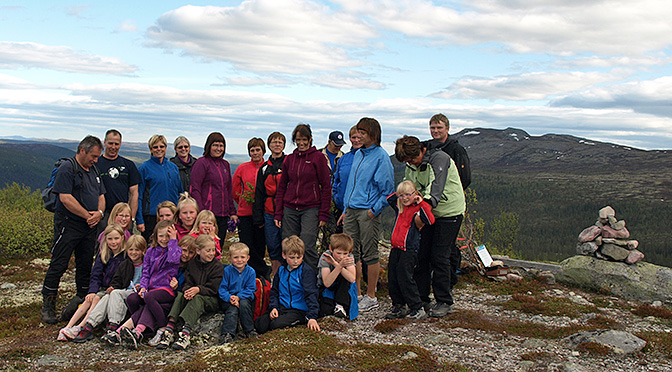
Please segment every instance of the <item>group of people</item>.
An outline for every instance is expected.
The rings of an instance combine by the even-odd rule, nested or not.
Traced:
[[[108,319],[103,342],[137,347],[144,334],[155,334],[150,345],[181,350],[189,346],[190,334],[200,314],[221,310],[225,313],[221,342],[232,342],[240,321],[243,338],[300,323],[319,331],[318,317],[332,315],[355,320],[359,313],[379,307],[375,291],[381,270],[378,244],[381,231],[380,213],[390,204],[397,212],[388,267],[389,291],[393,306],[386,318],[445,316],[453,303],[452,292],[461,255],[455,244],[465,209],[464,191],[470,182],[469,159],[463,147],[448,135],[449,121],[442,113],[430,118],[431,141],[405,136],[395,142],[395,158],[406,165],[404,180],[395,188],[393,164],[381,144],[382,130],[378,120],[364,117],[348,131],[352,150],[344,154],[340,148],[346,144],[342,131],[331,132],[328,144],[319,151],[313,144],[312,130],[308,124],[297,124],[290,137],[296,148],[291,154],[284,154],[286,139],[282,133],[272,132],[265,143],[260,137],[248,140],[249,161],[239,165],[234,173],[225,157],[226,139],[217,131],[207,137],[202,158],[192,157],[188,138],[180,136],[173,143],[176,156],[166,160],[167,140],[163,135],[153,135],[148,142],[151,158],[139,166],[119,155],[122,136],[117,130],[108,130],[103,143],[94,136],[86,136],[79,145],[73,162],[63,162],[57,173],[53,189],[58,194],[51,262],[44,279],[42,318],[45,323],[57,323],[56,302],[60,279],[75,253],[77,291],[59,317],[70,322],[59,333],[58,339],[84,342],[93,338],[93,329]],[[270,305],[259,314],[253,312],[258,281],[272,280]],[[240,241],[228,247],[230,266],[219,262],[227,233],[237,228]],[[315,247],[321,230],[323,254]],[[142,235],[132,235],[134,225]],[[267,145],[271,154],[264,160]],[[264,260],[267,250],[271,265]],[[361,290],[364,276],[367,290]]]

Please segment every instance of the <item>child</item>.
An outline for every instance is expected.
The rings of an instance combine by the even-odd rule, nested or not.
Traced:
[[[255,327],[259,333],[264,333],[270,330],[289,327],[294,325],[307,323],[309,330],[321,331],[317,319],[319,306],[317,297],[318,291],[316,284],[316,275],[313,269],[308,265],[303,264],[303,257],[306,246],[296,234],[284,239],[282,243],[283,252],[282,256],[286,264],[280,267],[273,281],[270,297],[270,312],[259,317],[255,322]]]
[[[173,218],[177,234],[178,241],[190,233],[192,229],[199,211],[198,205],[195,199],[189,196],[188,192],[183,192],[180,196],[177,206],[177,212]]]
[[[175,297],[175,292],[170,286],[171,279],[177,275],[182,251],[176,241],[177,233],[171,222],[163,220],[158,222],[152,235],[152,240],[156,241],[157,245],[148,249],[143,262],[143,272],[138,293],[130,294],[126,301],[131,317],[118,330],[122,341],[129,349],[136,349],[142,339],[142,334],[146,329],[155,330],[166,324],[166,314],[170,309]]]
[[[197,237],[202,234],[211,236],[215,242],[216,248],[216,258],[219,260],[221,257],[221,248],[218,233],[218,227],[216,218],[213,212],[209,210],[201,210],[198,214],[190,233],[193,237]]]
[[[91,312],[95,307],[101,298],[107,294],[107,290],[119,264],[126,258],[125,253],[125,245],[126,241],[123,228],[119,225],[113,224],[107,226],[104,232],[104,239],[100,247],[100,251],[93,266],[89,286],[89,292],[86,296],[82,305],[78,308],[65,327],[59,331],[57,340],[61,341],[65,341],[74,339],[84,327]],[[75,323],[81,318],[81,323],[75,327]]]
[[[215,239],[208,235],[200,235],[195,242],[198,256],[188,262],[185,274],[184,292],[179,292],[169,314],[166,328],[157,347],[159,349],[165,349],[172,343],[178,322],[183,324],[182,329],[178,335],[178,340],[171,346],[175,350],[184,350],[189,346],[191,332],[202,313],[218,311],[217,288],[222,279],[223,266],[215,257]]]
[[[172,221],[177,212],[177,208],[172,201],[165,201],[157,205],[157,214],[158,221],[165,220]]]
[[[130,294],[137,290],[142,274],[142,265],[144,256],[146,249],[146,240],[140,235],[133,235],[128,240],[126,246],[126,253],[127,257],[119,266],[107,290],[107,294],[98,303],[89,316],[85,326],[73,341],[77,343],[82,343],[93,339],[93,330],[107,318],[109,322],[106,333],[101,340],[103,343],[115,345],[119,343],[118,334],[115,332],[119,325],[122,321],[127,311],[125,300]]]
[[[256,288],[256,284],[255,280],[256,276],[254,269],[247,265],[249,258],[249,249],[246,244],[238,242],[232,244],[229,248],[229,252],[231,264],[224,268],[223,277],[219,289],[220,307],[225,314],[225,318],[222,327],[220,339],[222,344],[229,343],[234,339],[239,319],[246,338],[256,337],[257,333],[254,329],[253,316],[254,294]]]
[[[356,274],[353,251],[353,240],[349,235],[342,233],[330,235],[330,241],[329,250],[321,255],[318,265],[318,281],[320,309],[319,316],[334,315],[338,317],[354,320],[358,315],[359,309],[357,299],[357,290],[355,282]]]
[[[420,243],[420,230],[425,224],[430,225],[434,223],[434,216],[428,203],[424,201],[411,181],[403,181],[397,186],[397,191],[388,197],[388,203],[398,212],[391,238],[392,248],[390,252],[388,268],[388,287],[393,306],[392,311],[384,316],[389,319],[397,319],[407,316],[415,320],[426,318],[427,314],[423,308],[418,289],[413,276],[414,270],[418,260],[417,256]],[[406,310],[406,305],[410,309],[410,313]]]

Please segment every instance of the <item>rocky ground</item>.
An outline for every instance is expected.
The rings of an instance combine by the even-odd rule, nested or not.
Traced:
[[[454,292],[456,300],[452,314],[444,318],[412,322],[382,321],[390,305],[383,288],[379,293],[381,304],[379,308],[361,315],[356,321],[347,322],[330,318],[322,322],[325,333],[347,344],[411,345],[427,350],[438,363],[436,369],[488,371],[672,371],[672,346],[662,344],[671,340],[672,322],[663,315],[635,315],[633,310],[642,309],[642,304],[562,286],[527,280],[519,283],[494,283],[474,275],[463,279]],[[197,355],[201,357],[222,348],[213,348],[210,340],[196,339],[195,345],[185,352],[159,351],[146,346],[137,351],[104,348],[98,339],[82,344],[56,342],[56,337],[61,324],[50,326],[39,323],[39,314],[30,313],[20,316],[31,319],[39,331],[36,336],[33,331],[28,342],[15,333],[0,338],[0,370],[7,371],[19,370],[70,371],[88,370],[131,371],[179,370]],[[573,348],[563,337],[586,328],[618,329],[649,338],[647,347],[636,353],[623,355],[598,347]],[[39,276],[18,281],[17,269],[3,264],[0,279],[0,310],[21,307],[39,313]],[[241,351],[269,337],[265,335],[256,340],[233,343],[225,352]],[[307,360],[305,370],[354,370],[335,365],[317,368]],[[63,281],[67,293],[73,278],[67,277]],[[282,358],[284,353],[273,355],[260,355],[259,358]],[[30,264],[39,271],[45,262],[35,261]],[[217,363],[203,365],[203,370],[214,369]],[[416,353],[408,352],[399,358],[413,358]],[[395,370],[388,366],[381,370]]]

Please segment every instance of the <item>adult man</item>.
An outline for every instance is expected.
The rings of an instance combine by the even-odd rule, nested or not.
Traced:
[[[56,298],[61,277],[66,270],[73,250],[75,254],[76,272],[75,278],[78,297],[83,298],[87,295],[93,260],[96,235],[96,226],[104,216],[105,204],[105,188],[98,175],[95,165],[102,152],[102,142],[95,136],[86,136],[79,144],[73,162],[67,161],[63,162],[56,175],[53,191],[59,193],[54,218],[54,244],[51,250],[52,256],[50,264],[46,273],[42,290],[43,304],[41,315],[44,322],[51,324],[57,323],[55,310]]]
[[[438,142],[432,146],[439,147],[451,157],[455,163],[459,174],[463,189],[465,189],[471,184],[471,178],[470,161],[467,153],[463,146],[461,146],[457,140],[450,138],[448,133],[449,129],[449,119],[443,114],[439,113],[431,117],[429,121],[430,127],[430,133],[433,139]]]
[[[327,158],[330,172],[332,186],[334,182],[334,175],[339,159],[345,154],[341,151],[341,147],[345,144],[343,133],[340,131],[334,131],[330,133],[328,143],[324,148],[320,150],[325,156]],[[326,224],[320,228],[322,236],[321,241],[322,250],[327,248],[329,244],[331,234],[342,232],[339,226],[337,226],[336,222],[342,212],[342,209],[338,208],[334,202],[333,192],[329,218]]]
[[[421,298],[425,303],[430,316],[437,317],[445,316],[453,303],[452,292],[452,283],[455,272],[451,260],[455,243],[463,218],[466,206],[464,194],[455,162],[440,148],[433,148],[426,143],[421,142],[415,137],[404,136],[396,141],[395,156],[400,162],[406,162],[405,179],[413,182],[425,201],[431,205],[435,220],[433,225],[424,226],[421,232],[420,248],[418,254],[418,262],[414,275]],[[434,291],[435,305],[429,305],[430,282]]]
[[[99,170],[101,178],[106,190],[105,197],[105,215],[108,216],[115,205],[120,202],[127,202],[131,207],[131,215],[134,219],[138,206],[138,185],[140,182],[140,175],[134,162],[118,155],[122,140],[122,136],[120,132],[114,129],[110,129],[105,133],[104,148],[104,154],[99,158],[96,166]],[[104,217],[98,225],[98,233],[102,232],[107,225],[107,219]]]

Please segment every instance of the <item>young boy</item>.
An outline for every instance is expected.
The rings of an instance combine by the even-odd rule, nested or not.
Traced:
[[[223,277],[219,289],[220,307],[225,314],[225,318],[222,326],[220,340],[222,344],[231,343],[234,339],[239,319],[243,330],[247,338],[258,336],[254,329],[253,316],[254,294],[256,287],[256,272],[247,264],[250,257],[248,245],[238,242],[232,244],[229,248],[229,252],[231,264],[225,267]]]
[[[171,346],[175,350],[184,350],[189,346],[191,332],[200,316],[206,312],[214,312],[218,310],[217,289],[222,278],[223,266],[215,257],[216,253],[215,241],[210,235],[200,235],[195,242],[198,256],[189,261],[185,273],[185,282],[183,287],[184,291],[178,293],[168,317],[168,323],[157,348],[164,349],[170,345],[174,338],[174,333],[179,322],[184,324],[178,335],[178,340]]]
[[[352,320],[358,316],[359,309],[357,299],[357,290],[355,282],[356,274],[353,251],[353,240],[349,235],[342,233],[330,235],[330,241],[329,250],[323,253],[318,262],[318,271],[319,303],[320,307],[319,312],[319,317],[331,315]]]
[[[413,274],[418,261],[418,251],[420,244],[420,230],[425,225],[431,225],[435,220],[431,210],[431,206],[426,202],[422,198],[411,181],[403,181],[397,186],[397,191],[388,197],[388,201],[398,214],[396,218],[391,240],[392,248],[390,252],[388,267],[388,289],[393,305],[392,311],[384,316],[389,319],[396,319],[406,317],[416,320],[424,319],[427,315],[423,308],[423,304]],[[407,304],[410,309],[410,314],[406,308]]]
[[[316,283],[316,275],[313,269],[308,265],[303,265],[303,257],[306,246],[296,234],[282,240],[282,256],[286,264],[280,267],[273,281],[270,296],[270,312],[259,317],[255,322],[255,327],[259,333],[264,333],[270,330],[278,329],[306,323],[311,330],[320,331],[317,319],[319,306],[318,301],[318,291]]]

